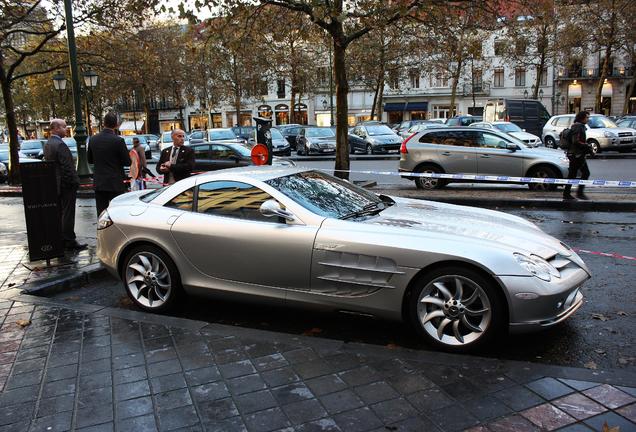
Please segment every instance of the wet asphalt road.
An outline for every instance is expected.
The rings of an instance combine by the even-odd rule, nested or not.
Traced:
[[[593,273],[593,278],[584,285],[585,304],[576,314],[563,324],[541,333],[511,336],[501,340],[480,355],[566,366],[586,367],[591,369],[634,368],[636,364],[636,320],[636,261],[581,254]],[[414,332],[405,324],[332,313],[321,313],[235,302],[189,297],[172,314],[179,316],[204,321],[299,334],[311,335],[342,340],[426,350],[431,348],[417,338]],[[543,230],[576,248],[634,256],[636,252],[636,219],[632,213],[572,212],[515,210],[506,211],[529,219],[538,224]],[[55,294],[55,298],[134,309],[120,282],[108,277],[96,283],[76,290]]]

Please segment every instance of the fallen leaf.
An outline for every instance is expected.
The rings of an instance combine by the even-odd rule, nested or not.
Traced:
[[[597,364],[593,361],[592,361],[585,363],[583,366],[588,369],[592,369],[595,370],[597,369]]]
[[[29,320],[24,320],[20,319],[22,320],[17,320],[16,323],[19,326],[23,328],[30,325],[31,323],[31,321]]]
[[[308,330],[307,329],[304,333],[303,331],[303,335],[308,336],[313,336],[322,333],[322,329],[318,328],[312,328]]]
[[[619,311],[618,310],[617,315],[622,316],[627,316],[629,315],[625,312],[623,311]]]
[[[9,287],[15,286],[17,284],[13,283],[9,283],[8,286]]]
[[[611,427],[606,423],[608,422],[604,422],[602,432],[620,432],[620,428],[619,426]]]
[[[78,296],[69,296],[71,297],[67,297],[66,300],[73,301],[79,301],[80,299],[80,297]]]
[[[391,349],[396,349],[400,348],[399,345],[392,343],[388,343],[386,346],[386,348]]]
[[[592,318],[595,319],[603,321],[608,321],[609,319],[609,318],[602,314],[594,313],[593,315],[592,313]]]
[[[119,306],[123,306],[125,307],[134,305],[131,299],[127,296],[122,296],[119,300],[118,302]]]

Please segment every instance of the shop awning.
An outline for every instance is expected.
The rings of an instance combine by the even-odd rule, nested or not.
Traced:
[[[409,102],[407,106],[406,111],[428,111],[428,102]]]
[[[400,112],[405,110],[405,104],[406,103],[403,102],[399,103],[385,103],[384,106],[384,110],[385,112],[396,111],[400,111]]]
[[[135,122],[133,121],[126,121],[122,122],[118,129],[119,129],[120,133],[122,131],[135,131],[142,130],[144,126],[144,121],[140,120]],[[135,127],[136,124],[136,129]]]

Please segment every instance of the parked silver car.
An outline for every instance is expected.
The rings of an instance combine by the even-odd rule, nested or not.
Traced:
[[[480,122],[472,123],[469,127],[477,127],[494,130],[498,130],[502,132],[510,135],[520,140],[528,146],[531,147],[538,147],[543,145],[541,138],[533,134],[527,132],[514,123],[505,121],[497,121],[495,122]]]
[[[453,127],[445,129],[429,129],[416,134],[402,144],[399,170],[404,172],[493,175],[523,177],[567,178],[569,162],[563,151],[543,148],[531,148],[512,136],[495,130],[467,127]],[[430,189],[442,187],[452,180],[407,176],[415,181],[418,188]],[[530,189],[556,189],[554,184],[529,183]]]
[[[385,153],[397,153],[402,142],[402,138],[385,124],[364,124],[354,127],[350,132],[350,134],[355,135],[363,141],[366,149],[366,154]]]
[[[602,151],[611,150],[617,150],[620,152],[629,152],[636,144],[636,130],[629,128],[619,127],[611,120],[605,116],[600,114],[591,114],[587,126],[587,141],[590,145],[594,154]],[[553,116],[545,125],[543,129],[543,140],[546,147],[558,148],[559,138],[562,131],[572,125],[575,115],[573,114]]]
[[[378,195],[322,172],[302,168],[244,167],[193,176],[160,190],[132,192],[113,199],[98,221],[97,255],[106,268],[123,282],[130,299],[142,309],[161,312],[175,305],[182,293],[215,294],[224,298],[257,298],[269,304],[311,307],[409,321],[420,335],[436,346],[462,352],[493,340],[501,330],[522,331],[545,329],[568,318],[584,303],[580,287],[591,276],[588,268],[574,251],[527,220],[496,211]]]

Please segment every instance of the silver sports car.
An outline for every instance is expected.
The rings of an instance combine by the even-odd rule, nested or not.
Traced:
[[[144,310],[163,311],[174,305],[182,294],[218,294],[224,297],[258,297],[261,301],[325,309],[409,321],[423,337],[439,347],[457,351],[468,350],[492,340],[501,330],[522,331],[541,329],[564,321],[584,303],[580,287],[591,275],[579,256],[563,243],[541,231],[536,225],[524,219],[495,211],[431,202],[378,195],[322,172],[300,168],[272,167],[245,167],[197,175],[158,190],[132,192],[115,198],[98,219],[98,256],[111,273],[121,278],[131,299]]]

